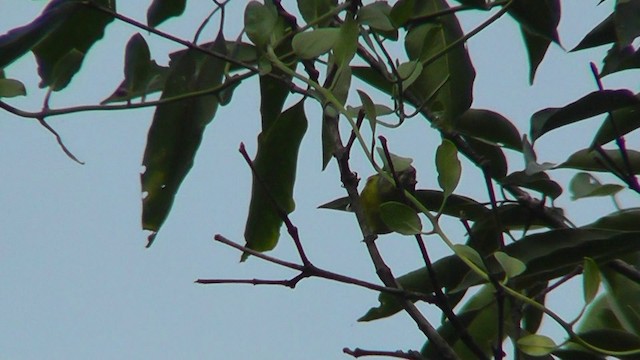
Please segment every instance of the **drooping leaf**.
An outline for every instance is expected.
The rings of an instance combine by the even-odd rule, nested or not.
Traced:
[[[244,19],[245,31],[250,40],[260,49],[264,48],[270,41],[271,37],[278,22],[278,16],[277,11],[271,3],[263,4],[254,0],[247,4],[244,15]]]
[[[599,77],[602,77],[623,70],[640,68],[640,51],[635,50],[633,46],[629,46],[621,48],[615,43],[608,52],[603,61],[603,67]]]
[[[509,185],[513,185],[537,191],[544,195],[554,199],[558,198],[562,194],[563,190],[561,186],[556,182],[550,179],[550,177],[544,172],[539,172],[529,175],[524,171],[515,171],[499,181],[504,186]]]
[[[423,71],[423,67],[420,61],[410,61],[400,64],[397,68],[397,72],[400,78],[403,90],[406,89],[410,86],[419,78]]]
[[[293,194],[298,157],[298,151],[307,126],[307,121],[304,111],[304,99],[286,110],[263,132],[258,136],[258,148],[254,163],[256,173],[253,179],[251,199],[245,230],[246,247],[258,251],[267,251],[273,249],[278,241],[283,220],[278,210],[288,214],[294,210],[295,206]],[[246,260],[249,254],[243,254],[242,261]]]
[[[127,88],[126,91],[130,93],[143,90],[147,85],[150,73],[151,56],[149,48],[143,37],[138,33],[131,37],[125,48],[124,79]]]
[[[0,80],[0,98],[7,98],[26,95],[26,89],[23,83],[17,80],[13,79],[9,79],[2,77]]]
[[[75,6],[61,24],[39,41],[32,49],[38,64],[38,70],[41,80],[40,87],[51,86],[54,80],[54,69],[61,66],[66,67],[67,65],[57,65],[62,61],[69,61],[69,56],[77,58],[77,55],[68,55],[72,52],[86,55],[93,44],[103,37],[105,28],[114,18],[110,15],[96,9],[92,6],[73,0],[62,0],[49,3],[49,7],[62,6],[67,2]],[[69,83],[75,72],[67,74],[67,79],[56,77],[57,90],[60,90]],[[115,0],[97,0],[92,3],[115,11]],[[81,63],[75,67],[76,71],[80,69]]]
[[[587,171],[604,172],[609,172],[611,171],[607,166],[605,161],[597,151],[589,149],[583,149],[574,153],[563,163],[557,166],[557,168],[569,168]],[[634,174],[636,175],[640,175],[640,152],[632,150],[627,150],[626,152]],[[627,169],[619,151],[617,150],[603,150],[607,157],[612,160],[618,169]]]
[[[544,57],[552,41],[552,40],[546,37],[538,35],[535,33],[522,26],[520,26],[528,56],[530,72],[529,70],[529,83],[533,84],[536,72]]]
[[[614,140],[619,136],[623,136],[640,127],[640,105],[636,105],[619,109],[612,112],[606,117],[594,138],[593,145],[603,145]]]
[[[462,44],[449,48],[452,44],[460,39],[464,35],[457,18],[454,14],[439,17],[431,22],[412,27],[408,32],[405,38],[405,48],[410,60],[420,60],[424,68],[421,75],[407,91],[411,93],[412,101],[417,106],[421,107],[425,105],[433,115],[438,116],[437,124],[446,128],[450,127],[453,121],[469,109],[473,98],[472,94],[475,72],[466,49]],[[443,0],[436,0],[427,2],[420,1],[415,3],[415,16],[430,14],[448,9],[449,5]],[[449,49],[445,53],[441,53],[445,48]]]
[[[514,243],[508,245],[503,249],[506,254],[523,262],[527,270],[512,280],[511,286],[517,289],[526,288],[540,282],[548,281],[567,274],[583,263],[585,257],[590,257],[598,264],[603,264],[611,260],[640,250],[640,244],[636,239],[640,232],[624,232],[583,228],[585,229],[571,229],[553,230],[527,236]],[[433,265],[440,285],[444,288],[462,291],[471,286],[479,284],[483,281],[473,273],[454,255],[437,260]],[[398,278],[399,283],[407,290],[429,294],[433,289],[427,268],[421,268]],[[378,297],[380,305],[371,309],[360,321],[368,321],[390,316],[402,310],[402,306],[394,295],[382,293]],[[499,273],[500,269],[497,263],[488,257],[485,262],[490,273]]]
[[[455,121],[455,130],[467,135],[487,142],[493,145],[500,145],[518,151],[522,151],[521,135],[511,121],[500,114],[490,110],[480,109],[469,109],[457,119]]]
[[[640,104],[640,100],[633,93],[628,90],[605,90],[593,92],[572,103],[560,108],[549,108],[538,111],[531,118],[531,137],[534,142],[544,134],[554,129],[582,120],[612,111],[626,107]]]
[[[298,8],[303,19],[308,23],[312,23],[317,22],[318,18],[330,12],[335,8],[337,4],[337,0],[297,0]],[[315,25],[322,27],[327,26],[330,22],[332,18],[328,18]]]
[[[179,187],[191,168],[206,126],[214,117],[218,104],[217,96],[213,94],[162,104],[157,107],[148,134],[143,163],[145,169],[141,176],[142,190],[145,195],[143,199],[142,220],[143,229],[152,231],[147,247],[151,245],[157,233],[168,215]],[[211,89],[221,84],[225,65],[225,61],[194,51],[188,51],[173,64],[166,82],[161,98],[168,98],[200,90]],[[212,49],[223,54],[226,50],[223,35],[219,35]]]
[[[618,0],[616,3],[614,12],[615,30],[617,38],[617,45],[621,48],[632,44],[636,37],[640,36],[640,4],[638,1],[624,0]]]
[[[357,90],[359,96],[363,105],[361,106],[365,113],[365,116],[369,122],[373,135],[375,132],[377,121],[377,109],[371,98],[363,91]]]
[[[340,29],[336,28],[320,28],[313,30],[299,33],[294,36],[292,43],[293,49],[298,56],[303,59],[312,59],[326,53],[334,47],[340,36]]]
[[[546,336],[535,334],[530,334],[522,337],[517,341],[518,349],[524,353],[529,355],[537,357],[547,355],[553,352],[557,347],[554,341],[550,338]]]
[[[614,14],[613,13],[604,20],[588,33],[572,51],[576,51],[599,46],[604,44],[613,43],[617,41],[617,37],[616,33],[615,24]]]
[[[595,298],[598,292],[600,285],[600,274],[597,263],[589,258],[585,258],[583,266],[583,297],[586,304],[590,304]]]
[[[438,147],[436,151],[435,161],[438,174],[438,182],[443,191],[445,198],[452,194],[459,182],[461,175],[462,168],[457,156],[458,151],[455,145],[451,141],[444,139]]]
[[[581,198],[607,196],[611,196],[625,188],[623,186],[615,184],[602,184],[591,174],[584,172],[578,172],[572,179],[569,186],[572,196],[572,200],[576,200]]]
[[[602,217],[590,224],[583,227],[587,228],[612,230],[623,231],[640,231],[640,208],[630,208],[626,209],[620,210]]]
[[[150,27],[156,27],[169,18],[181,15],[184,11],[186,6],[186,0],[153,0],[147,11],[147,25]]]
[[[422,225],[419,217],[414,209],[402,203],[394,201],[386,202],[380,205],[380,214],[382,219],[391,231],[399,233],[403,235],[414,235],[419,234],[422,230]]]
[[[531,33],[539,36],[559,44],[559,38],[557,30],[561,15],[560,0],[515,0],[512,4],[508,11],[511,16],[519,22],[522,27]]]

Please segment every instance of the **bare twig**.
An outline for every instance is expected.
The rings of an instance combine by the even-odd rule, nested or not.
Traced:
[[[61,137],[44,119],[45,118],[38,118],[39,123],[46,129],[55,136],[57,142],[63,151],[69,158],[78,163],[84,166],[84,162],[80,161],[66,146],[63,141]]]
[[[365,357],[370,356],[382,356],[386,357],[403,359],[416,360],[425,360],[426,358],[421,355],[420,352],[413,350],[406,352],[398,350],[399,351],[386,351],[368,350],[357,348],[353,349],[344,348],[343,351],[346,354],[350,355],[355,358]]]

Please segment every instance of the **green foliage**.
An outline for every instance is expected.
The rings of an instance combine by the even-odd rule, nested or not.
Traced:
[[[371,321],[392,316],[421,300],[430,299],[446,315],[435,331],[461,359],[492,358],[508,337],[516,345],[519,358],[603,359],[607,356],[636,356],[640,345],[640,286],[637,278],[640,226],[639,208],[620,208],[612,214],[601,213],[589,224],[577,227],[555,202],[568,189],[572,200],[623,194],[626,188],[639,194],[640,154],[623,139],[640,128],[640,97],[629,89],[603,89],[600,79],[611,74],[640,68],[640,53],[633,45],[640,33],[640,2],[617,0],[612,14],[585,35],[573,51],[609,44],[600,72],[593,70],[599,89],[560,107],[548,107],[531,114],[528,140],[509,118],[493,110],[471,108],[476,70],[465,42],[477,32],[461,27],[458,16],[463,9],[487,18],[478,30],[508,14],[517,24],[528,56],[530,84],[553,42],[559,46],[560,0],[518,0],[508,1],[460,0],[460,8],[444,0],[414,0],[354,2],[331,0],[297,0],[298,15],[286,1],[248,1],[244,10],[242,36],[230,42],[223,37],[224,22],[214,42],[194,43],[170,53],[168,66],[158,65],[140,26],[124,47],[123,81],[101,105],[107,108],[156,107],[143,156],[144,171],[141,177],[143,229],[151,231],[149,246],[169,215],[180,186],[191,169],[205,130],[221,105],[238,103],[232,94],[250,80],[259,82],[260,130],[254,159],[247,158],[253,180],[244,235],[243,262],[252,251],[262,252],[276,249],[284,223],[295,241],[299,235],[288,219],[295,208],[294,190],[298,165],[310,159],[298,157],[303,136],[322,144],[322,170],[335,158],[342,182],[349,194],[319,207],[356,213],[376,269],[386,287],[378,296],[379,303],[358,320]],[[0,96],[3,110],[45,122],[51,93],[65,90],[80,70],[91,47],[102,38],[116,11],[114,0],[55,0],[32,22],[0,36],[0,70],[32,52],[35,56],[42,87],[49,87],[42,114],[28,115],[3,102],[28,93],[23,82],[0,75]],[[396,278],[399,288],[391,292],[394,280],[378,257],[374,234],[411,235],[424,246],[422,235],[449,246],[449,254],[431,261],[421,246],[423,260],[416,269]],[[537,159],[538,140],[551,131],[570,133],[571,125],[599,116],[604,120],[586,150],[566,150],[565,161],[557,165]],[[545,306],[549,283],[581,273],[585,307],[576,329]],[[384,148],[377,147],[378,136],[401,131],[416,118],[423,118],[443,140],[411,159],[388,152],[392,142],[381,139]],[[147,10],[147,23],[150,29],[184,13],[187,1],[153,0]],[[318,275],[355,285],[363,282],[319,270],[300,252],[304,265],[297,280]],[[566,339],[551,339],[540,332],[545,313],[567,331]],[[465,175],[476,174],[475,184],[489,196],[470,197],[456,192]],[[430,333],[421,355],[439,359],[444,347]],[[463,239],[450,239],[443,220],[446,215],[462,226]],[[567,185],[553,178],[555,169],[569,169],[574,175]],[[514,171],[507,150],[524,157],[524,166]],[[617,176],[617,183],[604,183],[587,171]],[[369,175],[360,195],[356,185],[363,174]],[[306,134],[308,123],[316,120],[318,132]],[[159,101],[148,102],[147,97],[160,92]],[[154,34],[175,41],[171,36],[153,29]],[[364,158],[365,169],[350,161]],[[421,185],[426,188],[415,190],[419,169]],[[410,140],[422,146],[420,133]],[[290,93],[296,93],[297,103],[290,104]],[[373,158],[377,148],[383,165]],[[428,328],[415,315],[420,329]],[[429,189],[436,181],[441,190]],[[622,262],[632,267],[619,270]]]

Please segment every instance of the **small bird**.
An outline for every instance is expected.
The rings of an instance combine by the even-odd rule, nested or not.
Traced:
[[[396,173],[402,189],[398,188],[395,184],[389,181],[378,173],[369,177],[360,195],[362,207],[368,224],[373,232],[377,234],[386,234],[392,232],[382,218],[380,211],[380,206],[384,203],[394,201],[404,203],[411,206],[407,201],[403,191],[406,190],[413,194],[417,183],[416,178],[416,169],[410,165]]]

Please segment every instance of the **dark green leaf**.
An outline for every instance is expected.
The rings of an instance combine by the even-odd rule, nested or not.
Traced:
[[[455,0],[457,1],[463,5],[472,6],[476,7],[480,9],[484,9],[486,5],[486,0]]]
[[[520,23],[520,25],[531,33],[542,37],[559,44],[559,39],[557,29],[561,15],[560,0],[515,0],[512,4],[508,11],[510,15]]]
[[[135,91],[140,91],[147,87],[150,73],[151,57],[149,48],[143,37],[138,33],[131,37],[125,49],[124,80],[129,94]]]
[[[334,45],[335,64],[339,67],[348,66],[349,62],[352,60],[356,53],[358,45],[359,30],[357,22],[351,18],[347,18],[341,26],[340,29],[338,38]]]
[[[147,95],[157,92],[162,91],[164,87],[171,68],[158,65],[153,59],[148,65],[148,76],[147,81],[149,82],[142,87],[136,88],[132,91],[129,91],[129,86],[126,80],[122,81],[117,88],[111,95],[101,102],[101,104],[106,104],[115,102],[128,101],[141,97],[143,98]]]
[[[388,81],[385,77],[381,75],[371,67],[357,66],[352,66],[351,68],[354,76],[373,86],[379,90],[391,96],[393,86],[392,82]]]
[[[598,329],[587,332],[578,334],[582,339],[593,345],[602,349],[613,351],[631,351],[640,349],[640,337],[635,334],[625,331],[610,329]],[[637,354],[633,355],[618,357],[624,359],[638,359]]]
[[[597,264],[593,260],[589,258],[585,258],[583,266],[583,297],[586,304],[590,304],[595,298],[598,292],[600,285],[600,273]]]
[[[539,172],[529,175],[524,171],[518,171],[512,173],[500,180],[500,181],[503,186],[510,185],[514,185],[537,191],[553,199],[555,199],[561,195],[563,191],[562,187],[557,183],[549,178],[547,174],[543,172]]]
[[[524,305],[522,320],[522,326],[523,330],[529,333],[537,333],[540,328],[545,313],[539,308],[529,305]],[[548,292],[546,290],[549,285],[548,281],[535,284],[527,289],[526,295],[530,297],[534,297],[538,303],[544,306],[546,302]]]
[[[590,229],[562,229],[529,235],[514,243],[508,245],[503,249],[506,254],[523,262],[526,266],[526,270],[512,281],[513,288],[524,288],[565,275],[583,263],[585,257],[590,257],[598,264],[603,264],[622,255],[640,251],[640,242],[636,241],[640,232],[625,232]],[[449,256],[434,262],[433,267],[442,288],[460,291],[483,281],[473,273],[455,256]],[[399,282],[407,290],[429,294],[433,289],[428,272],[424,267],[397,278]],[[359,321],[368,321],[390,316],[402,310],[402,307],[394,295],[382,293],[379,296],[380,306],[372,309]],[[485,261],[491,273],[499,273],[500,269],[497,263],[488,257]]]
[[[511,121],[500,114],[490,110],[478,109],[469,109],[455,121],[455,130],[467,135],[487,142],[494,145],[501,145],[517,151],[522,151],[521,135]]]
[[[45,8],[40,16],[27,25],[13,29],[0,37],[0,69],[4,68],[22,56],[50,34],[58,30],[58,27],[62,24],[77,10],[80,5],[76,2],[66,1],[51,1]]]
[[[245,31],[250,40],[259,48],[264,48],[270,41],[271,37],[278,22],[278,16],[277,11],[273,5],[269,4],[263,4],[255,0],[248,3],[247,7],[245,8],[244,19]]]
[[[457,156],[457,148],[451,141],[444,139],[437,149],[435,158],[436,169],[438,173],[438,182],[443,191],[445,198],[452,194],[459,182],[461,175],[462,168]]]
[[[616,42],[617,38],[615,26],[614,14],[612,14],[604,20],[588,33],[572,51],[576,51]]]
[[[640,231],[640,208],[630,208],[617,211],[611,214],[604,216],[592,223],[583,227],[588,228],[623,231]]]
[[[143,162],[145,170],[141,176],[142,190],[145,195],[143,199],[142,224],[144,229],[152,231],[147,247],[151,245],[157,233],[168,215],[179,187],[191,168],[206,126],[214,117],[218,104],[217,96],[212,94],[159,105],[155,111],[153,121],[149,130]],[[194,51],[187,51],[173,64],[162,94],[161,98],[168,98],[196,91],[214,88],[220,84],[223,77],[225,62],[213,57]],[[221,53],[225,52],[224,39],[220,33],[212,49]]]
[[[316,22],[319,17],[330,12],[334,9],[337,4],[337,0],[297,0],[298,8],[302,17],[307,23],[311,23]],[[328,18],[315,25],[323,27],[326,26],[330,23],[331,19],[332,18]]]
[[[531,335],[526,335],[517,340],[518,349],[526,354],[537,357],[542,356],[549,354],[554,351],[557,347],[554,341],[550,338],[546,336],[534,334],[529,334]]]
[[[475,154],[479,155],[486,164],[489,174],[494,178],[501,178],[506,176],[508,170],[506,158],[502,150],[499,146],[492,145],[468,136],[463,136],[464,139],[473,150]]]
[[[640,35],[640,4],[638,1],[626,0],[617,0],[614,12],[615,28],[617,39],[617,45],[622,48],[633,43],[634,39]]]
[[[287,214],[291,213],[295,207],[293,194],[298,157],[298,151],[307,126],[307,121],[304,111],[304,100],[302,100],[282,113],[273,124],[259,135],[257,152],[254,163],[256,173],[253,179],[251,201],[245,231],[246,247],[258,251],[267,251],[273,249],[278,241],[283,220],[272,202],[275,201],[279,210]],[[247,258],[249,254],[243,254],[242,261]]]
[[[457,18],[454,14],[439,16],[435,21],[411,28],[405,38],[405,47],[410,60],[421,60],[424,69],[421,75],[408,90],[411,94],[414,105],[421,107],[425,105],[431,113],[438,117],[437,124],[446,128],[450,127],[453,121],[469,109],[473,98],[472,94],[475,72],[466,49],[462,44],[449,48],[452,44],[460,39],[464,35]],[[443,0],[436,0],[427,2],[417,2],[415,15],[418,16],[446,10],[450,6]],[[441,53],[445,48],[449,49],[445,54]]]
[[[397,68],[397,72],[400,80],[402,84],[402,88],[406,89],[414,83],[420,76],[423,70],[423,67],[420,61],[411,61],[400,64]]]
[[[0,78],[0,98],[7,98],[26,95],[26,89],[23,83],[17,80],[13,79]]]
[[[594,330],[608,329],[617,330],[624,330],[624,329],[611,307],[607,294],[603,293],[596,298],[587,309],[584,316],[580,320],[578,331],[580,333],[587,333]]]
[[[557,166],[559,168],[569,168],[587,171],[604,172],[609,172],[611,171],[607,166],[605,161],[597,151],[588,149],[582,149],[573,154],[563,163]],[[640,175],[640,152],[632,150],[627,150],[626,152],[634,174],[636,175]],[[611,159],[618,169],[625,169],[626,167],[619,150],[603,150],[609,159]]]
[[[549,108],[538,111],[531,118],[531,137],[534,142],[544,134],[554,129],[582,120],[587,119],[605,113],[629,106],[640,104],[640,100],[629,90],[605,90],[593,92],[572,103],[560,108]]]
[[[606,360],[606,357],[596,355],[586,350],[562,349],[555,350],[552,354],[561,360]]]
[[[66,2],[77,4],[75,8],[62,23],[34,46],[32,50],[38,64],[38,72],[42,80],[40,84],[41,87],[51,86],[54,80],[53,73],[59,62],[69,60],[68,56],[77,56],[68,54],[74,51],[86,55],[93,44],[103,37],[105,27],[114,20],[112,16],[83,3],[72,0]],[[115,11],[115,0],[96,0],[95,4]],[[61,90],[64,84],[68,84],[75,72],[67,75],[69,79],[55,78],[57,90]],[[60,6],[64,4],[64,0],[56,3],[54,2],[48,6]],[[78,71],[81,64],[77,65]],[[59,65],[64,67],[67,65]]]
[[[186,0],[154,0],[150,6],[147,11],[147,22],[148,26],[152,27],[156,27],[163,22],[169,18],[181,15],[184,11],[186,6]]]
[[[572,193],[572,200],[576,200],[582,198],[592,197],[611,196],[624,189],[624,187],[616,184],[602,184],[594,177],[590,174],[585,172],[578,172],[572,179],[569,186]]]
[[[533,84],[536,72],[546,53],[551,43],[551,40],[545,37],[538,35],[524,27],[521,27],[521,30],[527,51],[530,66],[529,79],[529,83]]]
[[[623,70],[640,68],[640,51],[636,51],[631,45],[623,48],[619,48],[618,45],[614,44],[607,54],[603,61],[603,68],[600,74],[601,77]]]
[[[640,105],[636,105],[612,111],[604,120],[593,141],[593,145],[603,145],[640,127]]]
[[[380,215],[382,219],[391,231],[399,233],[403,235],[412,235],[419,234],[423,228],[419,217],[414,209],[402,203],[393,201],[389,201],[380,205]]]
[[[392,31],[396,30],[390,19],[391,7],[385,2],[381,1],[377,1],[359,8],[357,21],[361,24],[370,27],[373,29],[383,31]]]
[[[70,51],[57,61],[53,69],[50,79],[50,88],[54,91],[58,91],[64,89],[70,82],[72,78],[79,70],[85,55],[75,49],[73,49]]]
[[[392,24],[395,28],[399,28],[403,26],[413,15],[415,3],[415,0],[398,0],[394,5],[390,13],[390,19]]]
[[[340,29],[336,28],[321,28],[296,34],[293,38],[292,45],[296,55],[303,59],[312,59],[326,53],[334,47],[340,36]]]

